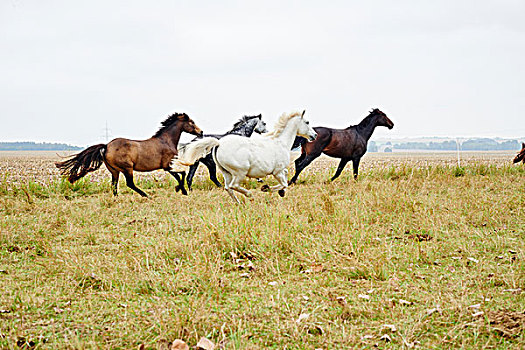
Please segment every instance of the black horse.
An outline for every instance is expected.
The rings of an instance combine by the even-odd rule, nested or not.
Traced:
[[[262,119],[262,115],[261,114],[254,116],[244,116],[233,125],[232,129],[224,134],[205,134],[194,139],[193,141],[197,140],[203,137],[212,137],[219,139],[227,135],[234,134],[249,137],[254,133],[252,132],[262,133],[267,132],[266,123]],[[210,152],[206,157],[200,159],[188,168],[189,170],[186,178],[186,182],[189,190],[192,190],[192,180],[198,167],[201,162],[208,168],[210,179],[213,183],[219,187],[223,186],[218,180],[216,174],[216,165]],[[185,194],[184,183],[184,172],[178,172],[181,176],[182,179],[176,188],[176,191],[181,190],[183,194]],[[179,151],[187,145],[186,144],[179,146]]]
[[[302,151],[301,155],[295,162],[296,171],[289,184],[295,183],[301,171],[323,153],[329,156],[341,159],[340,163],[335,174],[331,179],[333,181],[339,176],[347,163],[352,159],[354,178],[357,179],[358,173],[358,168],[360,160],[367,150],[367,143],[375,129],[376,126],[384,126],[392,129],[394,124],[383,112],[378,109],[373,109],[368,116],[363,119],[358,125],[351,126],[345,129],[335,129],[323,127],[313,127],[318,136],[314,141],[310,142],[303,138],[298,137],[292,147],[302,146]]]

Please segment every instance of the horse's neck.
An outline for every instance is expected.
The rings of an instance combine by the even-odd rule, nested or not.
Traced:
[[[159,138],[164,140],[166,142],[172,147],[177,148],[181,135],[182,131],[182,127],[177,122],[176,124],[167,130],[166,132],[159,136]]]
[[[298,121],[296,120],[290,120],[277,138],[284,146],[287,150],[290,150],[294,142],[296,135],[297,137],[298,124],[297,126]]]
[[[360,122],[357,126],[357,130],[360,135],[367,141],[369,140],[375,129],[377,120],[377,116],[368,116]]]
[[[228,134],[233,134],[240,135],[244,136],[249,137],[252,135],[256,125],[256,123],[250,123],[248,124],[244,124],[239,127],[234,129],[227,133]]]

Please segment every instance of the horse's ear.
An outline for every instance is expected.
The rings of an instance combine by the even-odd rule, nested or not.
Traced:
[[[301,116],[303,119],[305,112],[305,110],[304,109]]]
[[[522,143],[522,148],[525,148],[525,143]]]
[[[262,114],[258,114],[260,115],[256,116],[260,119],[262,119]]]

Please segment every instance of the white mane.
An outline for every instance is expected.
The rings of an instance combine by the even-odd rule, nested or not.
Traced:
[[[298,116],[302,116],[302,112],[296,111],[288,113],[283,113],[275,125],[274,130],[270,132],[264,134],[264,136],[272,138],[275,138],[279,136],[282,132],[291,118]]]

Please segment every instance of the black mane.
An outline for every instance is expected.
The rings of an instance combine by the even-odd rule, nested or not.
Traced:
[[[244,116],[241,118],[233,125],[232,130],[235,129],[236,129],[242,125],[246,122],[251,119],[257,118],[261,118],[261,114],[254,116]]]
[[[187,121],[189,120],[189,116],[187,114],[183,113],[174,113],[167,118],[161,123],[161,127],[159,129],[155,134],[153,137],[157,137],[161,135],[163,133],[173,124],[177,121]]]

